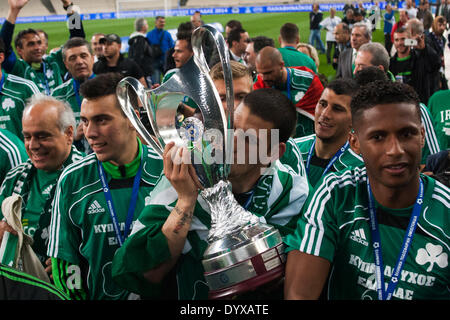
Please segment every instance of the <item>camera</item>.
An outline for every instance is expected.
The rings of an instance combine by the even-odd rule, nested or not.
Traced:
[[[405,39],[405,46],[417,46],[418,42],[416,39]]]

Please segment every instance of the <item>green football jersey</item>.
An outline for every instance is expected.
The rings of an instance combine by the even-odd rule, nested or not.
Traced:
[[[313,71],[313,72],[317,73],[317,67],[313,59],[307,55],[302,52],[299,51],[292,47],[285,47],[277,49],[280,51],[285,65],[287,67],[303,66],[307,67]]]
[[[8,130],[22,140],[23,140],[22,125],[22,114],[28,99],[40,92],[37,86],[33,82],[17,76],[3,72],[3,86],[0,86],[0,128]]]
[[[297,123],[294,137],[302,137],[314,133],[314,116],[315,108],[323,90],[323,86],[318,77],[312,71],[303,70],[305,67],[286,67],[287,75],[286,83],[272,88],[279,90],[296,106],[297,116]],[[252,85],[254,90],[270,87],[263,81],[262,76],[258,74],[256,82]]]
[[[305,214],[299,219],[295,233],[288,236],[286,242],[289,250],[297,250],[329,260],[332,264],[328,289],[329,299],[377,299],[374,250],[372,246],[370,221],[368,208],[367,175],[365,168],[356,168],[326,175],[318,184],[314,192],[305,205]],[[396,288],[393,294],[393,299],[450,299],[450,267],[448,263],[450,252],[450,238],[448,232],[450,228],[450,189],[439,182],[425,175],[420,175],[424,185],[424,195],[421,215]],[[375,200],[381,243],[382,258],[384,263],[384,281],[387,286],[393,273],[412,211],[412,206],[404,209],[392,209],[381,206]]]
[[[80,117],[81,105],[83,97],[79,92],[80,82],[72,78],[61,85],[54,89],[51,95],[55,98],[62,101],[67,102],[71,107],[74,113],[77,127],[80,122]],[[88,143],[84,136],[79,140],[74,142],[74,143],[78,149],[88,154],[92,152]],[[94,73],[89,79],[95,76]]]
[[[442,149],[450,149],[450,90],[439,90],[432,95],[428,102],[428,107],[436,125],[436,132],[438,136]]]
[[[59,179],[53,204],[48,256],[76,265],[87,273],[83,273],[83,283],[87,284],[89,299],[100,300],[111,300],[126,299],[130,293],[113,282],[111,276],[111,267],[112,259],[119,246],[109,209],[98,173],[98,161],[95,153],[89,155],[79,162],[66,168]],[[141,153],[143,158],[143,163],[136,207],[134,211],[133,221],[135,221],[145,206],[150,203],[150,193],[153,189],[162,171],[162,158],[151,148],[141,144],[139,155],[132,164],[137,161],[136,170],[139,166]],[[111,176],[110,164],[103,163],[119,226],[123,232],[130,202],[135,172],[132,176],[128,174],[123,178]],[[63,277],[67,270],[53,270],[55,282],[60,289],[67,293],[67,288],[58,284],[59,277]]]
[[[0,184],[2,183],[5,177],[9,170],[15,167],[28,159],[28,156],[25,149],[23,141],[18,138],[18,137],[7,130],[3,129],[0,129]]]
[[[23,199],[22,208],[22,225],[25,233],[34,240],[32,247],[37,256],[44,266],[47,256],[46,254],[49,235],[48,228],[50,224],[50,210],[55,188],[58,178],[65,167],[82,159],[84,155],[72,146],[71,152],[60,170],[49,173],[36,169],[33,165],[30,159],[10,170],[7,174],[0,188],[0,204],[8,197],[14,193],[21,195]],[[4,214],[0,212],[0,221]]]
[[[330,168],[328,172],[335,172],[346,169],[352,167],[360,167],[364,166],[364,163],[362,157],[356,154],[351,148],[347,148],[336,160]],[[309,182],[314,189],[317,183],[321,178],[328,164],[331,159],[322,159],[317,157],[313,148],[313,153],[310,160],[309,172],[307,173]],[[315,134],[300,138],[295,138],[294,140],[301,152],[305,167],[306,169],[309,154],[311,147],[314,142],[316,138]]]
[[[63,78],[67,70],[63,62],[61,49],[45,57],[42,62],[35,68],[21,58],[17,59],[10,73],[29,80],[35,83],[40,92],[50,95],[54,89],[63,83]]]
[[[80,121],[80,112],[81,102],[84,98],[80,95],[78,101],[74,89],[74,79],[72,78],[54,89],[51,95],[55,98],[66,102],[70,105],[74,113],[77,125]]]
[[[177,193],[164,175],[160,180],[152,193],[149,206],[145,207],[134,227],[132,235],[126,240],[124,246],[117,251],[113,261],[113,279],[122,286],[145,297],[152,298],[161,297],[168,286],[166,282],[160,286],[152,285],[143,278],[142,273],[170,259],[170,251],[165,237],[161,230],[162,226],[177,203]],[[301,209],[308,195],[309,188],[298,150],[291,153],[295,158],[289,159],[290,163],[283,163],[278,160],[273,163],[266,174],[261,177],[253,189],[254,193],[248,204],[247,210],[260,217],[262,221],[275,226],[283,236],[293,231]],[[204,199],[199,195],[194,211],[194,215],[184,248],[176,266],[177,292],[179,299],[207,299],[209,290],[203,274],[204,270],[201,261],[208,244],[207,239],[211,223],[210,209]]]
[[[300,137],[314,133],[314,116],[309,113],[309,111],[314,110],[316,102],[311,97],[305,96],[310,88],[315,86],[315,83],[313,83],[314,77],[311,73],[293,68],[288,68],[290,82],[289,85],[289,90],[284,90],[283,93],[296,105],[297,115],[297,122],[295,132],[295,137]],[[301,108],[297,107],[300,102],[304,106]]]
[[[428,108],[424,104],[420,103],[421,118],[425,131],[425,143],[422,149],[422,157],[421,164],[426,164],[426,160],[429,155],[439,152],[441,148],[438,137],[435,130],[435,125],[432,117]]]

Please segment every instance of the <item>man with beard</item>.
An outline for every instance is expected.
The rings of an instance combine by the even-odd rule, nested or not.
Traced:
[[[95,74],[108,73],[120,73],[123,77],[130,76],[138,79],[144,86],[148,86],[143,73],[143,72],[137,63],[130,59],[123,56],[124,55],[120,52],[122,44],[121,39],[117,34],[112,33],[105,35],[106,36],[99,40],[101,44],[104,44],[104,56],[99,59],[94,65],[93,70]]]
[[[364,165],[362,158],[353,151],[349,146],[348,138],[351,130],[351,115],[350,104],[352,97],[358,89],[358,85],[352,80],[337,79],[329,83],[325,88],[317,104],[315,111],[315,134],[304,137],[294,139],[301,152],[309,182],[313,188],[321,177],[330,172],[334,172],[345,169],[351,166],[355,167]]]
[[[263,36],[259,36],[251,38],[246,48],[244,58],[247,66],[250,70],[253,76],[253,78],[256,82],[257,73],[256,72],[256,58],[261,49],[267,46],[275,47],[274,40],[270,38]]]
[[[274,88],[282,92],[289,100],[295,104],[298,115],[298,120],[296,130],[295,137],[305,136],[314,133],[314,111],[317,103],[323,90],[323,86],[318,76],[309,69],[305,67],[286,67],[279,50],[271,47],[266,47],[261,50],[256,59],[256,69],[258,74],[258,78],[254,85],[255,90],[262,88]]]

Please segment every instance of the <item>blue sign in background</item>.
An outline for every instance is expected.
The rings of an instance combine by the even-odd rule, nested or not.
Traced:
[[[196,10],[200,11],[202,15],[233,14],[262,13],[306,12],[312,11],[312,4],[286,4],[284,5],[254,6],[220,7],[214,8],[196,8],[182,9],[156,10],[126,11],[118,13],[114,12],[102,13],[80,14],[83,20],[98,20],[122,18],[153,17],[160,15],[175,16],[191,16]],[[36,23],[45,22],[66,21],[66,15],[51,15],[49,16],[43,16],[21,17],[17,19],[16,23]],[[332,3],[330,4],[320,4],[320,9],[323,11],[327,11],[333,7],[338,11],[342,11],[345,3]],[[370,8],[373,2],[366,2],[362,4],[366,8]],[[380,9],[384,9],[386,2],[379,2]],[[0,23],[3,24],[6,18],[0,18]],[[399,1],[399,7],[403,7],[403,1]]]

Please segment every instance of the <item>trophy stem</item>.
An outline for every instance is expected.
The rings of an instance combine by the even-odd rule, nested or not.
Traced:
[[[214,186],[201,191],[201,195],[208,204],[210,208],[211,216],[211,228],[208,237],[208,242],[212,242],[222,238],[234,232],[248,224],[253,224],[259,222],[259,217],[246,210],[236,201],[232,192],[231,182],[222,180]]]

